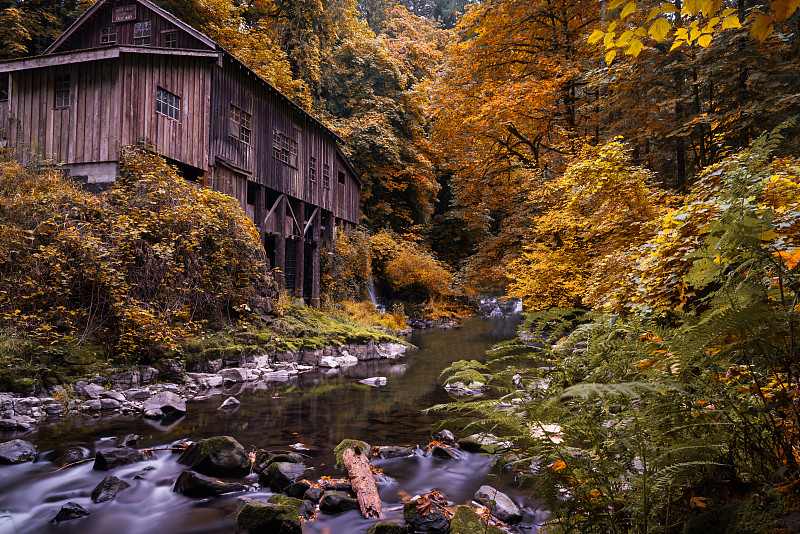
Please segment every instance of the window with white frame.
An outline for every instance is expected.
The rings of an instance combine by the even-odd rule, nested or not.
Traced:
[[[232,104],[231,103],[229,113],[229,134],[234,137],[247,144],[250,144],[252,131],[251,128],[251,114]]]
[[[169,118],[175,120],[180,120],[180,97],[160,87],[157,88],[156,112]]]

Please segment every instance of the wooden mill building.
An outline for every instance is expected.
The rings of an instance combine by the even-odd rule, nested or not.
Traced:
[[[318,306],[320,294],[320,250],[331,249],[336,228],[358,224],[360,180],[340,149],[335,134],[220,47],[214,41],[148,0],[98,0],[40,56],[0,63],[0,138],[12,145],[33,146],[93,188],[102,190],[116,179],[119,148],[146,140],[188,179],[234,196],[260,230],[271,265],[279,270],[279,283],[293,294]]]

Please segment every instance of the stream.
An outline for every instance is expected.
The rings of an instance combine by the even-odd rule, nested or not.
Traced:
[[[247,449],[258,448],[273,451],[298,451],[306,456],[305,465],[310,468],[303,477],[313,481],[322,476],[346,477],[346,473],[335,468],[333,449],[344,438],[362,439],[373,445],[424,445],[431,440],[431,425],[442,416],[421,414],[421,410],[450,399],[438,376],[450,363],[462,359],[483,360],[485,352],[496,342],[514,337],[516,320],[467,318],[460,329],[414,331],[407,339],[420,349],[409,352],[405,359],[365,362],[343,369],[305,373],[281,383],[271,382],[266,388],[254,390],[238,385],[222,395],[188,403],[186,416],[168,423],[121,415],[100,417],[70,416],[44,422],[37,431],[25,434],[0,433],[0,442],[18,437],[34,443],[39,448],[36,462],[0,467],[0,534],[46,533],[117,534],[146,534],[236,533],[236,501],[241,492],[210,499],[193,499],[171,491],[176,479],[186,467],[177,463],[177,455],[168,450],[156,451],[150,460],[107,471],[93,471],[91,462],[60,470],[47,459],[61,448],[79,446],[91,457],[100,448],[114,446],[115,439],[130,434],[139,434],[138,448],[164,447],[183,439],[197,440],[218,435],[231,435]],[[490,476],[492,459],[478,454],[467,454],[465,460],[441,459],[419,452],[414,457],[372,460],[387,476],[378,483],[386,520],[403,523],[402,503],[411,496],[436,489],[457,504],[468,503],[481,484],[497,484],[499,479]],[[316,520],[304,523],[303,533],[351,534],[366,533],[376,521],[363,518],[358,510],[332,516],[319,512]],[[535,532],[546,517],[538,502],[528,500],[529,494],[502,478],[500,488],[525,510],[519,532]],[[110,473],[132,484],[112,501],[94,504],[90,497],[93,488]],[[68,500],[79,503],[92,513],[89,517],[57,524],[48,522]],[[217,409],[229,394],[238,398],[242,405],[232,414]],[[377,388],[358,383],[361,378],[387,376],[387,385]],[[269,490],[251,486],[248,496],[269,496]]]

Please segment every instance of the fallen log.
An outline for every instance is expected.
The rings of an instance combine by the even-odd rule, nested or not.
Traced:
[[[352,488],[356,495],[362,514],[366,518],[374,517],[379,519],[382,515],[382,505],[373,476],[368,458],[359,448],[354,449],[348,448],[342,451],[342,459],[349,476]]]

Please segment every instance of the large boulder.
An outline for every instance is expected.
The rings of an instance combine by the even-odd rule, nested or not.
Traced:
[[[49,457],[48,460],[61,467],[84,460],[86,456],[84,450],[79,447],[71,446],[53,452]]]
[[[287,462],[275,462],[270,464],[259,476],[259,481],[263,486],[268,487],[273,491],[280,493],[297,480],[302,477],[306,470],[304,464]]]
[[[145,416],[156,418],[163,416],[177,416],[186,412],[186,403],[184,399],[175,393],[170,391],[163,391],[145,401],[142,406],[142,410]]]
[[[522,514],[518,506],[505,494],[488,485],[485,485],[480,487],[474,496],[475,500],[490,509],[493,516],[507,523],[514,523],[519,522],[522,518]]]
[[[55,517],[50,521],[54,522],[58,522],[76,519],[90,515],[90,512],[77,503],[73,502],[67,502],[59,511]]]
[[[411,527],[416,534],[447,534],[450,527],[450,522],[445,514],[437,507],[432,505],[426,506],[421,502],[420,497],[404,503],[403,510],[404,519]]]
[[[319,503],[319,509],[323,512],[330,514],[336,514],[351,510],[358,510],[360,506],[357,500],[343,493],[336,491],[330,491],[325,493]]]
[[[238,501],[238,510],[236,519],[238,527],[248,529],[251,534],[302,534],[302,529],[299,508],[280,504],[275,504],[262,500],[249,497],[240,497]]]
[[[494,526],[487,525],[486,519],[482,518],[477,512],[468,506],[459,506],[456,511],[451,521],[450,528],[450,534],[472,534],[476,533],[495,534],[503,534],[505,532]]]
[[[135,449],[127,448],[105,448],[97,451],[93,468],[96,470],[102,470],[107,471],[119,467],[132,464],[138,462],[147,460],[147,455]]]
[[[99,503],[112,500],[122,491],[130,487],[130,484],[112,475],[108,475],[93,489],[91,496],[93,503]]]
[[[211,477],[206,476],[193,471],[184,471],[178,478],[174,486],[173,491],[189,497],[199,497],[197,498],[209,497],[237,491],[246,491],[246,486],[239,483],[226,483]]]
[[[407,526],[391,522],[383,521],[377,523],[371,527],[367,534],[407,534],[408,530]]]
[[[250,458],[243,446],[230,436],[216,436],[189,445],[180,455],[178,462],[200,473],[212,476],[244,476],[250,472]]]
[[[33,461],[36,455],[36,448],[32,443],[19,439],[15,439],[0,444],[0,464],[15,464],[29,461]]]

